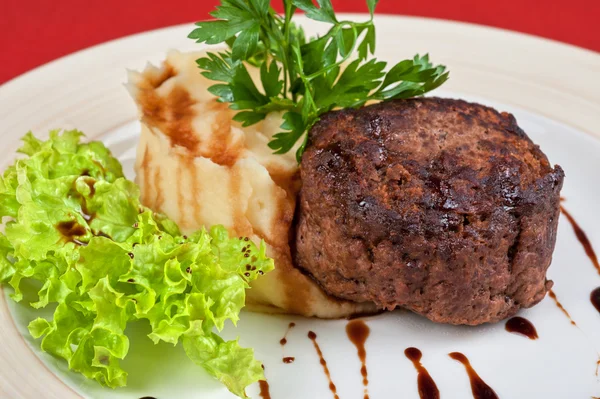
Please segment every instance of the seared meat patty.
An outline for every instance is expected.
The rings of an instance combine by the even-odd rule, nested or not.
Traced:
[[[383,103],[356,110],[343,110],[326,114],[310,133],[309,144],[301,163],[302,186],[296,218],[295,264],[307,272],[332,296],[359,302],[371,301],[384,309],[407,308],[436,322],[474,325],[501,320],[514,314],[518,309],[531,307],[543,299],[552,282],[546,280],[546,271],[550,264],[555,243],[561,190],[564,174],[559,166],[552,168],[547,158],[518,126],[514,117],[485,106],[452,99],[420,98]]]

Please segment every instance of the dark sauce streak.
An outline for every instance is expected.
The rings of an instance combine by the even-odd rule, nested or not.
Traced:
[[[591,302],[598,312],[600,312],[600,287],[594,289],[591,294],[590,297]]]
[[[351,320],[368,317],[373,317],[388,313],[388,309],[381,309],[374,312],[361,312],[352,314],[346,317],[346,320]]]
[[[68,238],[76,237],[85,235],[86,231],[84,227],[79,224],[75,221],[66,221],[60,222],[57,226],[57,228],[62,235]]]
[[[436,384],[426,369],[422,365],[420,361],[422,357],[422,353],[419,349],[412,347],[405,349],[405,355],[413,364],[418,373],[418,379],[417,377],[419,395],[421,399],[440,399],[440,394]]]
[[[270,388],[268,382],[265,380],[259,380],[260,394],[261,398],[266,399],[271,399],[270,390]]]
[[[468,359],[464,354],[457,352],[453,352],[449,354],[451,358],[460,362],[463,364],[466,370],[469,377],[473,396],[476,399],[498,399],[498,397],[494,390],[483,381],[472,367]]]
[[[88,224],[95,219],[96,215],[88,210],[87,205],[87,200],[78,192],[76,188],[76,184],[77,180],[74,180],[70,195],[78,198],[81,203],[81,214]],[[90,197],[94,196],[96,192],[95,186],[96,180],[90,178],[84,180],[90,190]],[[89,171],[85,170],[81,176],[89,176]]]
[[[573,326],[577,326],[577,325],[568,312],[564,307],[558,300],[555,293],[551,290],[550,291],[549,289],[548,294],[554,301],[557,306],[568,318]]]
[[[320,359],[320,363],[322,366],[325,374],[329,382],[329,388],[333,394],[335,399],[339,399],[339,396],[337,394],[337,389],[331,378],[330,372],[328,368],[327,363],[323,356],[323,354],[316,340],[317,336],[313,331],[309,331],[308,338],[312,341],[316,351]]]
[[[75,221],[64,221],[59,223],[56,227],[57,229],[63,236],[68,242],[73,242],[78,245],[86,245],[75,237],[80,237],[86,235],[86,229]]]
[[[597,255],[586,234],[577,223],[572,216],[566,209],[561,206],[561,211],[565,216],[567,218],[573,229],[577,238],[582,245],[586,254],[596,269],[599,275],[600,273],[600,263],[598,259]],[[600,312],[600,286],[591,292],[590,299],[594,307]]]
[[[92,197],[94,196],[96,192],[95,185],[95,180],[92,180],[86,179],[85,182],[88,186],[90,190],[90,197]]]
[[[370,334],[370,329],[364,321],[360,320],[352,320],[347,324],[346,329],[347,336],[357,349],[357,353],[361,362],[361,372],[364,389],[364,399],[369,399],[368,390],[368,373],[366,365],[366,354],[365,343]]]
[[[155,397],[147,396],[143,397],[139,399],[157,399]]]
[[[528,320],[524,318],[520,317],[513,317],[507,321],[505,327],[506,331],[519,334],[524,336],[532,340],[539,338],[537,332],[533,324]]]
[[[85,227],[75,221],[71,220],[72,221],[63,221],[56,225],[57,229],[67,242],[72,242],[79,246],[88,246],[86,242],[80,240],[79,237],[85,236],[87,232]],[[81,215],[88,224],[95,218],[95,214],[92,214],[87,208],[87,204],[85,198],[76,190],[75,186],[76,180],[73,184],[70,195],[79,197],[81,204]],[[90,190],[90,196],[95,195],[95,180],[91,179],[86,179],[85,182],[88,186]],[[89,176],[89,171],[83,171],[82,176]]]
[[[296,324],[294,322],[290,322],[286,331],[283,338],[280,340],[280,344],[281,346],[285,346],[287,343],[287,336],[293,327],[295,327]]]
[[[561,211],[565,216],[571,224],[577,238],[582,245],[587,255],[592,262],[599,275],[600,273],[600,263],[596,254],[586,234],[580,227],[576,222],[569,212],[565,211],[567,210],[561,206]]]
[[[287,343],[287,337],[292,328],[294,328],[296,324],[294,322],[290,322],[286,331],[283,338],[280,340],[280,344],[283,348]],[[282,359],[283,363],[287,364],[291,364],[295,361],[295,357],[283,357]]]

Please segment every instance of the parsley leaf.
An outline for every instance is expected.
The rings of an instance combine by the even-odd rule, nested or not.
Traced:
[[[334,24],[338,22],[330,0],[317,0],[320,8],[318,8],[313,4],[312,0],[292,0],[292,4],[305,12],[307,17],[314,20],[330,23]]]
[[[330,0],[317,0],[315,5],[312,0],[283,0],[284,15],[277,14],[271,6],[269,0],[221,0],[221,4],[211,14],[216,20],[198,22],[189,37],[199,43],[214,44],[225,43],[229,50],[209,54],[196,61],[204,76],[216,82],[209,90],[219,101],[229,103],[231,109],[239,111],[233,118],[246,127],[262,121],[270,112],[283,112],[283,122],[280,133],[275,134],[269,146],[278,155],[295,149],[299,163],[307,141],[307,133],[323,114],[337,108],[360,107],[371,101],[383,101],[420,96],[442,85],[450,77],[445,67],[433,65],[426,54],[401,61],[387,69],[387,63],[375,59],[376,33],[373,17],[379,0],[365,0],[371,18],[365,22],[341,21],[337,18]],[[303,11],[308,18],[332,25],[327,33],[319,37],[307,39],[303,30],[292,21],[297,10]],[[260,88],[255,83],[247,69],[248,64],[260,69]]]
[[[367,3],[370,14],[373,16],[375,12],[375,9],[379,1],[380,0],[367,0]]]

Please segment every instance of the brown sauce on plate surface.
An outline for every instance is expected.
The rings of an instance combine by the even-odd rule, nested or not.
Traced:
[[[599,275],[600,273],[600,263],[596,254],[586,234],[577,223],[572,216],[566,209],[561,206],[561,211],[565,216],[571,225],[577,238],[582,245],[587,255],[596,269]]]
[[[513,317],[507,321],[505,327],[506,331],[519,334],[524,336],[532,340],[538,339],[538,335],[536,329],[532,323],[528,320],[524,318],[520,317]]]
[[[290,331],[294,328],[296,324],[294,322],[290,322],[282,339],[279,341],[281,346],[284,347],[287,343],[287,337]],[[295,357],[291,357],[287,356],[289,357],[283,357],[282,359],[283,363],[287,364],[291,364],[295,361]]]
[[[418,373],[417,379],[419,395],[421,399],[439,399],[441,396],[436,384],[426,369],[421,364],[422,353],[418,348],[410,347],[404,351],[405,355],[413,364]]]
[[[286,331],[283,337],[282,339],[281,337],[280,344],[281,346],[285,346],[287,343],[287,337],[292,328],[294,328],[296,324],[294,322],[290,322]]]
[[[330,372],[328,368],[327,363],[319,346],[316,340],[317,336],[313,331],[309,331],[308,338],[312,341],[316,351],[320,359],[320,363],[322,366],[325,374],[329,382],[329,388],[333,395],[335,399],[340,399],[337,393],[337,389],[331,378]]]
[[[600,312],[600,287],[599,287],[595,289],[591,292],[590,299],[594,307]]]
[[[259,380],[260,393],[260,397],[264,399],[271,399],[270,390],[270,388],[268,382],[265,380]]]
[[[572,216],[566,209],[561,206],[561,211],[565,216],[571,225],[574,231],[577,238],[582,245],[586,254],[596,269],[600,275],[600,263],[598,259],[597,255],[586,234],[583,230],[578,224]],[[594,307],[600,312],[600,286],[591,292],[590,299]]]
[[[348,337],[357,349],[357,353],[361,362],[361,372],[364,389],[364,399],[369,399],[368,390],[368,373],[366,365],[366,354],[365,343],[370,334],[370,329],[364,321],[356,319],[349,322],[346,326],[346,332]]]
[[[469,377],[472,392],[474,399],[498,399],[498,397],[494,390],[481,379],[477,373],[473,368],[470,363],[468,359],[464,354],[457,352],[453,352],[448,355],[453,359],[456,360],[463,364],[466,370]]]
[[[557,306],[567,317],[570,321],[571,324],[575,326],[577,325],[573,319],[571,317],[569,313],[559,301],[556,296],[556,295],[553,290],[548,290],[548,294],[554,301]]]
[[[262,399],[271,399],[270,392],[270,388],[268,383],[266,379],[264,380],[259,380],[259,386],[260,390],[259,394]],[[265,371],[265,367],[263,363],[262,368]]]

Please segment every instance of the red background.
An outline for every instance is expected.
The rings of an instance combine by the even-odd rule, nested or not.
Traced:
[[[134,33],[166,26],[199,20],[207,18],[207,14],[217,4],[219,0],[105,0],[101,1],[69,0],[0,0],[0,84],[35,67],[62,56],[89,46]],[[431,17],[469,22],[499,27],[537,35],[600,51],[600,0],[380,0],[377,12]],[[337,12],[366,12],[365,0],[332,0]]]

